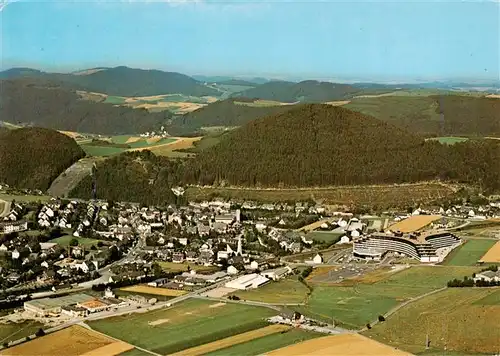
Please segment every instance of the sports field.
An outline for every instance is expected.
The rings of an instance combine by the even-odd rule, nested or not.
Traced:
[[[500,304],[492,305],[487,299],[492,295],[499,292],[500,288],[451,288],[419,300],[404,307],[388,318],[385,322],[378,324],[364,334],[377,339],[377,340],[414,353],[420,353],[425,351],[426,336],[429,335],[431,351],[439,351],[445,349],[461,353],[487,353],[492,354],[499,351],[500,345],[500,332],[498,321],[500,317]]]
[[[176,356],[195,356],[202,355],[222,349],[230,347],[269,335],[287,331],[291,329],[291,326],[278,324],[274,324],[262,328],[250,331],[219,340],[206,344],[184,350],[174,354]]]
[[[296,303],[304,303],[307,295],[308,290],[305,285],[297,280],[297,278],[292,277],[282,280],[268,283],[265,285],[256,289],[235,292],[230,294],[236,295],[243,300],[247,300],[279,304]]]
[[[449,256],[448,255],[443,265],[456,266],[471,266],[475,265],[488,250],[495,244],[495,240],[481,239],[472,239],[464,241],[466,242],[451,252]]]
[[[132,286],[121,288],[122,291],[140,293],[152,295],[168,296],[175,297],[183,295],[187,293],[187,292],[181,290],[177,290],[164,288],[159,288],[153,287],[146,285],[136,285]]]
[[[65,329],[61,330],[13,347],[2,352],[2,355],[35,355],[39,356],[68,355],[84,355],[88,356],[109,355],[117,355],[123,352],[133,349],[133,346],[123,342],[117,341],[78,325],[74,325]]]
[[[338,334],[340,335],[326,336],[317,338],[289,346],[267,353],[270,356],[290,356],[294,355],[301,356],[321,356],[328,355],[351,356],[393,356],[400,356],[411,355],[408,353],[378,342],[358,334]]]
[[[413,232],[419,230],[428,225],[432,222],[437,220],[442,217],[439,215],[415,215],[417,216],[412,216],[405,219],[390,226],[389,229],[393,231],[400,231],[406,233]]]
[[[500,263],[500,241],[498,241],[480,258],[481,261],[489,263]]]
[[[219,303],[198,299],[189,299],[171,308],[157,310],[141,314],[132,314],[94,321],[89,323],[92,328],[119,339],[160,354],[169,354],[253,330],[261,328],[267,325],[266,318],[276,315],[276,311],[266,308],[256,307],[232,303]]]
[[[331,323],[333,317],[336,323],[340,323],[347,328],[357,329],[376,320],[378,315],[385,314],[400,303],[415,297],[446,286],[447,281],[456,278],[462,279],[465,275],[469,276],[473,273],[479,271],[479,267],[454,267],[432,266],[415,266],[390,275],[380,280],[380,275],[373,284],[367,281],[351,286],[341,286],[313,285],[313,291],[309,298],[305,307],[299,306],[297,310],[316,319]]]
[[[291,330],[262,337],[236,345],[218,350],[213,352],[207,353],[206,356],[226,356],[231,355],[246,356],[261,355],[270,351],[307,340],[319,337],[325,335],[314,332],[307,332],[300,329],[291,329]]]

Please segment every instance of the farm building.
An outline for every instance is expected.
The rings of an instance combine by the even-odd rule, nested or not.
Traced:
[[[24,302],[24,310],[32,313],[39,316],[58,316],[62,311],[62,307],[72,306],[96,300],[94,297],[84,294],[74,294],[66,296],[57,298],[46,298],[33,300]]]
[[[242,276],[225,284],[225,287],[230,288],[241,290],[253,289],[263,285],[269,281],[269,279],[263,276],[254,273],[246,275]]]

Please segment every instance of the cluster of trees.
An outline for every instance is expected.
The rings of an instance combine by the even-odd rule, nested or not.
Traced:
[[[474,273],[471,278],[467,276],[464,277],[463,280],[457,279],[450,280],[447,284],[448,287],[489,287],[500,286],[500,281],[487,281],[482,279],[474,280],[476,273]],[[496,265],[491,265],[482,269],[481,272],[489,271],[498,272],[498,266]]]
[[[437,142],[425,141],[418,136],[368,116],[338,107],[314,104],[299,106],[292,110],[274,116],[258,119],[224,137],[219,144],[204,151],[185,165],[182,177],[183,182],[205,185],[229,185],[263,187],[303,187],[337,185],[388,183],[404,183],[438,179],[474,183],[491,190],[500,190],[500,166],[495,163],[500,154],[500,144],[494,140],[475,141],[446,146]]]
[[[0,80],[1,93],[0,98],[0,116],[2,120],[14,123],[21,123],[62,130],[81,132],[105,134],[123,134],[150,131],[163,125],[170,119],[171,113],[167,111],[152,114],[145,109],[134,109],[81,99],[74,89],[41,81],[35,81],[28,79],[19,79],[17,80]]]
[[[68,167],[81,158],[85,156],[84,151],[78,146],[74,140],[67,136],[52,130],[39,128],[21,128],[0,133],[0,181],[19,188],[24,188],[46,190],[54,179]],[[5,118],[1,113],[0,117]]]

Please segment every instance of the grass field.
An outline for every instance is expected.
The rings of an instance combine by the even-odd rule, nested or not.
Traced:
[[[380,341],[408,351],[414,353],[424,352],[426,337],[429,333],[432,350],[437,351],[445,349],[461,353],[496,353],[500,348],[500,330],[498,322],[500,315],[500,305],[478,304],[481,300],[485,300],[494,293],[498,293],[499,289],[485,288],[451,288],[422,299],[401,309],[390,317],[386,321],[375,326],[365,334]]]
[[[128,149],[124,148],[116,147],[100,146],[96,146],[84,144],[81,145],[81,147],[85,152],[88,156],[95,156],[99,157],[100,156],[104,157],[119,154],[126,151]]]
[[[442,217],[439,215],[418,215],[414,216],[411,216],[390,226],[389,229],[393,231],[400,231],[406,233],[413,232],[419,230],[428,225],[434,221],[438,220]]]
[[[262,202],[277,202],[303,200],[321,200],[323,204],[328,205],[344,204],[351,206],[375,206],[382,208],[405,206],[410,203],[422,203],[432,201],[452,195],[453,191],[449,188],[437,183],[422,183],[420,184],[390,185],[362,186],[351,186],[311,189],[254,189],[189,187],[186,191],[185,196],[189,201],[208,200],[214,197],[219,197],[228,200],[252,200]]]
[[[462,137],[455,137],[449,136],[451,137],[439,137],[429,139],[431,140],[435,140],[443,144],[452,145],[457,143],[464,142],[468,140],[468,138]]]
[[[36,322],[28,321],[21,323],[10,323],[6,324],[2,323],[0,325],[0,344],[7,342],[13,341],[35,334],[39,328],[43,328],[43,324]]]
[[[121,353],[133,349],[132,345],[117,341],[78,325],[74,325],[65,329],[61,330],[13,347],[6,350],[2,355],[35,355],[39,356],[66,355],[95,355],[117,355]]]
[[[176,290],[164,288],[158,288],[145,285],[133,285],[135,286],[130,286],[122,288],[120,289],[127,292],[129,292],[142,293],[150,295],[156,295],[174,297],[180,296],[186,294],[186,292],[181,290]]]
[[[307,295],[308,289],[304,284],[298,281],[296,277],[292,277],[275,282],[271,282],[257,289],[242,291],[238,291],[230,294],[236,295],[243,300],[257,301],[277,304],[280,303],[286,304],[287,303],[304,303]]]
[[[311,239],[317,242],[328,243],[334,243],[338,242],[343,234],[334,233],[326,231],[314,231],[307,234],[306,238],[309,240]]]
[[[481,261],[491,263],[500,263],[500,241],[498,241],[480,258]]]
[[[136,348],[133,349],[119,354],[119,356],[150,356],[151,354],[149,353]]]
[[[7,201],[11,201],[16,200],[14,201],[29,202],[35,202],[40,201],[44,202],[50,200],[51,198],[50,196],[44,195],[38,196],[40,195],[15,195],[0,193],[0,199]]]
[[[306,356],[310,355],[319,356],[329,355],[348,356],[393,356],[400,356],[409,355],[407,352],[401,351],[358,334],[339,334],[341,335],[326,336],[291,345],[268,353],[269,356],[290,356],[294,355],[301,356]]]
[[[323,284],[317,285],[312,284],[314,289],[307,302],[305,307],[297,307],[296,309],[304,314],[330,323],[332,319],[348,328],[358,328],[377,319],[378,315],[384,314],[402,302],[433,290],[445,287],[447,282],[455,277],[461,279],[465,276],[469,276],[478,271],[477,267],[415,266],[390,275],[382,280],[376,277],[374,283],[361,282],[352,286],[328,286]]]
[[[270,309],[231,303],[224,304],[198,299],[189,299],[171,308],[157,310],[142,314],[132,314],[89,322],[91,327],[106,334],[140,347],[162,354],[169,354],[263,327],[267,325],[265,318],[275,315],[276,311]]]
[[[176,356],[195,356],[202,355],[239,344],[270,335],[290,330],[292,326],[276,324],[274,324],[262,328],[239,334],[226,338],[185,350],[183,350],[178,353],[172,354]]]
[[[49,242],[57,243],[58,244],[62,246],[68,246],[71,240],[76,238],[70,235],[64,235],[64,236],[54,239],[50,240]],[[75,239],[79,240],[78,241],[78,245],[81,246],[89,247],[93,245],[97,245],[97,244],[100,240],[93,239],[89,238],[84,238],[80,237]]]
[[[495,244],[495,240],[481,239],[469,239],[471,240],[466,240],[466,242],[451,252],[447,257],[443,264],[451,266],[471,266],[475,265],[488,250]]]
[[[312,332],[307,332],[300,329],[293,329],[286,332],[269,335],[255,339],[250,341],[226,348],[221,349],[213,352],[207,353],[206,356],[226,356],[230,355],[247,356],[260,355],[276,349],[325,335],[323,334]]]
[[[182,263],[177,263],[161,261],[158,261],[158,263],[163,270],[169,272],[179,272],[188,271],[188,268],[195,271],[199,273],[206,273],[215,272],[220,269],[216,266],[204,266],[186,262]]]

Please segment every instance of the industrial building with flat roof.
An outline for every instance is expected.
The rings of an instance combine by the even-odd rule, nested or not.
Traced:
[[[68,296],[53,298],[47,298],[37,299],[25,302],[24,303],[24,310],[30,312],[39,316],[57,316],[61,314],[63,307],[74,306],[89,302],[97,300],[93,297],[85,294],[73,294]]]
[[[460,245],[461,239],[449,232],[436,232],[425,234],[416,234],[404,235],[400,233],[396,234],[383,234],[377,233],[357,238],[353,242],[353,257],[363,259],[380,260],[386,252],[397,252],[418,260],[421,262],[440,262],[440,255],[438,255],[437,250],[443,248],[449,248]]]
[[[256,273],[251,273],[253,274],[244,275],[236,279],[226,283],[224,287],[242,290],[257,288],[265,283],[269,282],[269,279]]]

